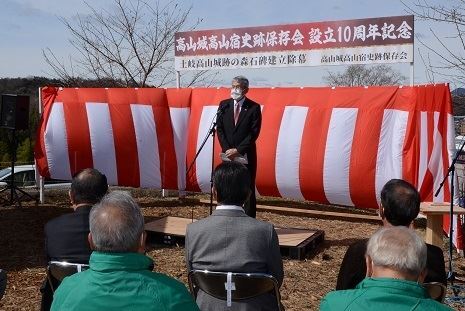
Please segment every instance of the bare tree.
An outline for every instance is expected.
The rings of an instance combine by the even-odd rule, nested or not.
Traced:
[[[418,20],[429,21],[448,24],[453,26],[454,32],[445,37],[439,36],[435,30],[431,28],[429,29],[432,34],[439,44],[439,49],[434,47],[430,44],[425,43],[419,35],[415,37],[421,44],[425,48],[426,52],[420,53],[421,58],[426,68],[429,82],[435,82],[435,74],[462,85],[465,83],[465,58],[464,54],[465,48],[465,0],[440,1],[433,4],[428,0],[414,0],[413,4],[409,4],[405,1],[401,1],[410,13],[415,15]],[[454,51],[451,47],[455,45],[451,42],[459,44],[460,49]],[[430,59],[432,54],[439,59],[439,62],[434,62]]]
[[[191,8],[185,10],[172,0],[163,6],[159,0],[152,5],[143,0],[114,0],[114,9],[98,9],[86,2],[85,3],[92,13],[85,15],[78,14],[74,19],[59,18],[71,33],[70,41],[77,53],[66,62],[62,61],[48,48],[42,52],[45,59],[59,79],[67,85],[80,86],[85,79],[93,79],[110,86],[139,87],[152,86],[161,87],[173,82],[176,78],[173,66],[174,50],[174,35],[186,25]],[[191,74],[184,86],[189,86],[212,79],[212,73],[207,71],[202,71]],[[188,29],[198,26],[199,20]]]
[[[323,78],[329,86],[366,86],[389,85],[396,85],[405,83],[406,77],[402,75],[397,71],[393,69],[389,66],[385,64],[370,66],[356,64],[354,65],[349,65],[345,71],[341,73],[328,72],[328,75]]]

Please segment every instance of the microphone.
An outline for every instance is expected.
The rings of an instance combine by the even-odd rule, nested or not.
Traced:
[[[217,111],[217,115],[222,115],[225,111],[228,105],[226,104],[224,105],[220,105]]]

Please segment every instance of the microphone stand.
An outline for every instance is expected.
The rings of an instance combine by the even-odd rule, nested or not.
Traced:
[[[216,125],[217,117],[221,115],[224,111],[224,107],[219,108],[213,119],[210,127],[199,148],[186,173],[186,176],[188,176],[200,153],[204,147],[211,134],[212,138],[211,170],[210,179],[210,215],[212,214],[213,208],[213,177],[214,169],[215,147]],[[193,219],[193,214],[192,217]]]
[[[465,144],[465,139],[461,145],[460,149],[456,153],[450,166],[449,167],[446,175],[440,184],[438,189],[435,194],[435,197],[437,197],[444,184],[447,180],[450,174],[451,178],[451,194],[449,216],[450,220],[449,235],[449,261],[448,265],[449,270],[447,274],[447,280],[450,282],[452,289],[454,285],[455,275],[453,271],[452,261],[453,243],[453,212],[455,189],[455,185],[454,187],[455,181],[454,177],[455,175],[455,165],[460,154],[464,148]]]

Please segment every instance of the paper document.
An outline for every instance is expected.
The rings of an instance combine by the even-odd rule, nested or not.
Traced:
[[[245,156],[239,156],[234,158],[233,161],[243,164],[248,164],[247,155],[243,155]],[[226,155],[225,153],[220,153],[220,158],[221,156],[222,161],[226,162],[231,161]]]

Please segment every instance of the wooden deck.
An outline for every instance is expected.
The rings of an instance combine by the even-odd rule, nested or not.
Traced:
[[[275,228],[278,236],[281,253],[283,256],[287,256],[293,259],[303,260],[307,254],[317,247],[324,241],[324,231],[312,229],[292,228]],[[148,233],[150,238],[157,242],[171,245],[177,243],[179,244],[184,243],[186,230],[188,224],[197,220],[178,217],[167,216],[146,224],[145,229]]]

